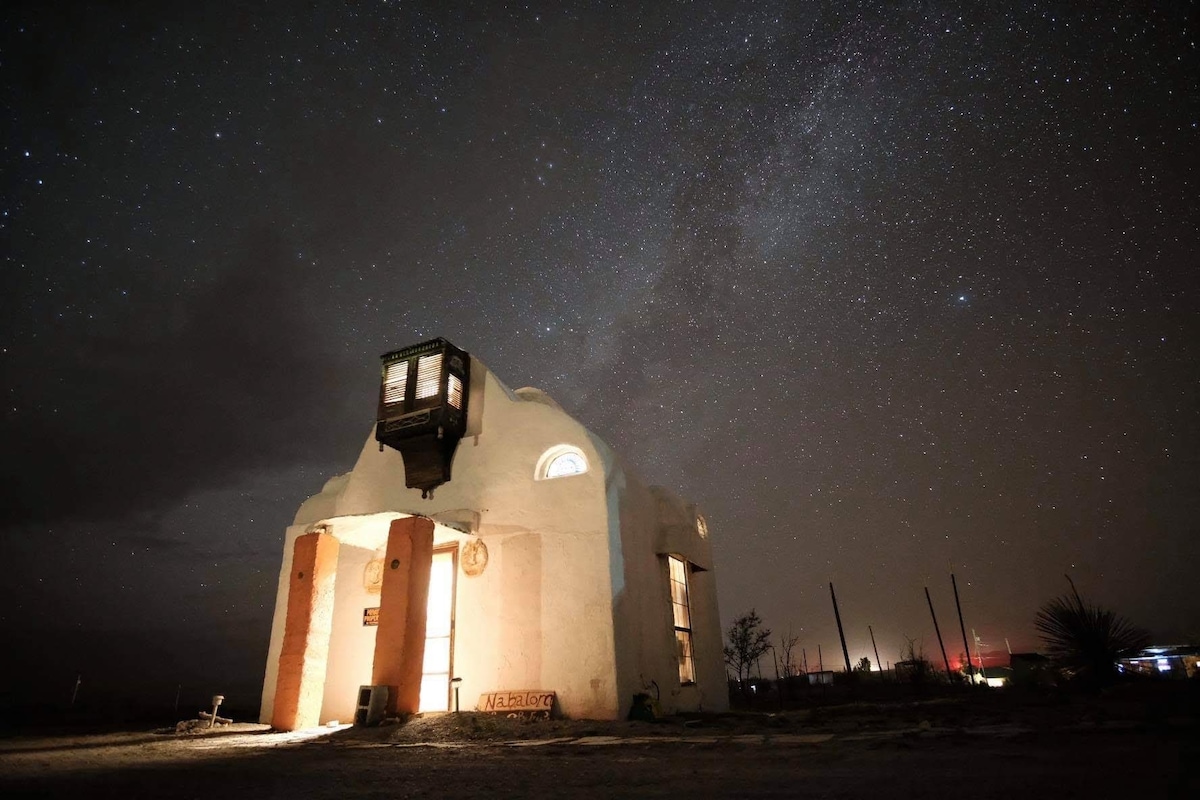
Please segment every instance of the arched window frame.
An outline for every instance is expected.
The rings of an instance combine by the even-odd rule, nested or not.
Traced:
[[[535,480],[550,480],[573,477],[587,473],[590,469],[590,465],[586,456],[581,449],[572,445],[561,444],[550,448],[544,452],[538,461],[535,471]],[[554,475],[550,474],[555,462],[566,456],[573,456],[581,461],[583,467],[581,471]]]

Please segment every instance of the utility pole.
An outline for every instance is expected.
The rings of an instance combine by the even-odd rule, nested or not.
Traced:
[[[869,624],[868,628],[873,647],[874,653],[876,657],[876,666],[882,673],[883,667],[882,663],[880,660],[872,628]]]
[[[829,585],[836,621],[839,633],[839,637],[844,657],[845,667],[846,673],[851,673],[852,669],[849,657],[843,629],[833,584],[830,581]]]
[[[965,625],[963,618],[955,576],[951,572],[952,583],[960,626],[964,647],[964,656],[967,660],[968,664],[968,675],[974,684],[975,669],[971,659],[970,650],[965,630]]]
[[[984,661],[981,652],[981,642],[974,628],[972,628],[972,636],[974,640],[976,648],[976,657],[979,663],[979,669],[982,674],[984,671]]]
[[[925,592],[931,615],[939,643],[939,645],[943,658],[947,675],[952,681],[952,676],[942,638],[930,596],[928,588],[925,586]]]

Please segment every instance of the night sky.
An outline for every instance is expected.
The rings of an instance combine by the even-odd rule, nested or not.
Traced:
[[[883,661],[899,660],[906,637],[937,654],[922,587],[930,587],[952,658],[962,651],[948,575],[957,574],[965,617],[988,651],[1037,647],[1031,619],[1039,605],[1075,585],[1171,644],[1200,639],[1196,570],[1200,562],[1200,307],[1200,74],[1196,4],[917,4],[883,12],[868,2],[512,6],[376,3],[4,4],[0,51],[4,160],[0,194],[2,441],[0,628],[15,640],[4,691],[63,700],[81,672],[85,686],[173,695],[178,683],[258,700],[285,529],[301,502],[351,465],[373,428],[380,353],[441,335],[474,354],[511,387],[537,385],[616,449],[644,478],[698,502],[713,532],[723,622],[753,607],[777,633],[792,629],[814,665],[842,666],[827,584],[836,585],[852,661],[869,654],[872,625]]]

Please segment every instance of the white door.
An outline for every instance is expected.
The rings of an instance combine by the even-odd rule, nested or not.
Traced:
[[[433,553],[427,608],[426,633],[419,711],[449,711],[451,667],[452,633],[455,567],[455,551],[442,551]]]

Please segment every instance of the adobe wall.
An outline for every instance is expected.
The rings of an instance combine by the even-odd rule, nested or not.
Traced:
[[[480,576],[457,575],[454,671],[464,679],[459,687],[464,709],[470,710],[482,692],[509,689],[545,689],[558,691],[562,713],[579,718],[613,718],[621,711],[616,685],[609,561],[609,523],[604,491],[605,456],[587,429],[549,402],[518,398],[473,358],[469,428],[479,432],[459,442],[451,482],[437,488],[429,500],[404,487],[403,457],[388,447],[381,453],[371,431],[352,472],[328,482],[322,493],[304,502],[287,534],[279,588],[285,589],[293,539],[311,526],[330,519],[336,534],[337,520],[384,512],[444,518],[466,526],[488,547],[488,565]],[[589,463],[588,473],[550,480],[533,480],[538,460],[546,450],[565,443],[581,449]],[[264,685],[263,719],[269,719],[286,597],[279,596]],[[322,717],[344,719],[342,701],[332,701],[322,710]],[[358,667],[335,668],[326,683],[345,681],[339,671]],[[347,605],[362,601],[339,595]]]
[[[456,577],[455,667],[463,710],[473,709],[480,693],[511,689],[542,689],[558,691],[562,713],[575,718],[619,718],[627,715],[633,695],[656,681],[664,710],[722,711],[728,707],[711,543],[696,532],[696,508],[659,488],[646,486],[623,468],[607,446],[541,394],[524,390],[517,396],[473,358],[467,437],[458,444],[451,481],[423,500],[418,490],[405,489],[402,455],[388,447],[381,452],[371,431],[352,472],[329,480],[320,494],[304,502],[286,533],[274,624],[264,684],[262,720],[270,721],[287,606],[287,591],[294,539],[315,526],[328,528],[343,543],[338,572],[333,629],[321,721],[352,719],[356,685],[370,683],[374,629],[361,626],[362,609],[379,601],[363,588],[362,571],[384,542],[388,521],[398,516],[423,515],[468,530],[468,534],[438,524],[434,547],[478,539],[487,547],[488,563],[481,575],[465,575],[460,561]],[[691,572],[690,587],[696,686],[679,686],[666,554],[675,553],[705,570]],[[589,461],[587,474],[535,481],[536,464],[547,449],[564,444],[577,447]]]

